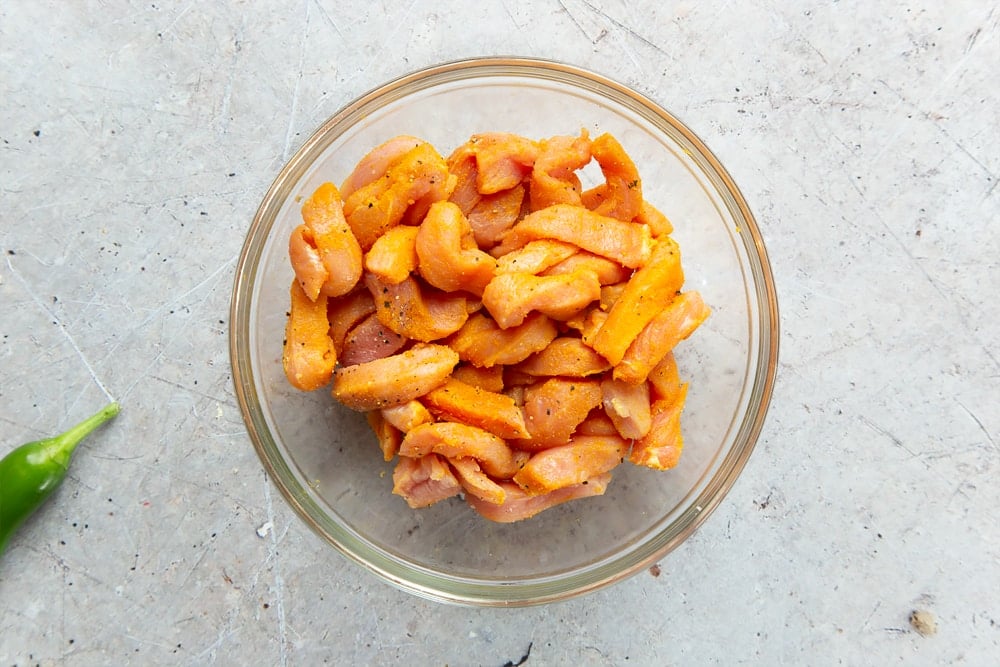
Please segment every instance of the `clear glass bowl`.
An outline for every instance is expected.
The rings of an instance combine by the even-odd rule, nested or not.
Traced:
[[[231,308],[231,356],[237,397],[253,443],[268,473],[300,517],[336,549],[391,583],[427,598],[476,605],[527,605],[562,599],[602,587],[647,568],[686,539],[720,502],[745,465],[761,429],[775,377],[778,345],[778,314],[773,280],[760,233],[746,202],[721,164],[692,132],[660,106],[628,88],[593,73],[562,64],[528,59],[475,59],[433,67],[387,83],[345,107],[319,128],[279,173],[252,222],[238,265]],[[679,466],[665,473],[626,464],[618,468],[604,496],[567,503],[515,524],[487,522],[457,498],[415,511],[391,491],[392,463],[384,463],[363,416],[336,405],[328,391],[302,393],[289,386],[282,372],[281,355],[291,271],[287,257],[287,238],[300,219],[300,202],[325,180],[339,184],[368,149],[397,134],[412,134],[429,141],[445,155],[475,132],[508,131],[535,138],[579,132],[584,127],[594,136],[611,131],[632,156],[642,175],[644,195],[673,221],[689,288],[699,290],[714,312],[704,325],[676,350],[679,367],[690,388],[683,423],[685,447]]]

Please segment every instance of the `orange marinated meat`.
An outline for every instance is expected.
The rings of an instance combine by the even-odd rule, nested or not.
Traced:
[[[529,194],[531,210],[536,211],[555,204],[581,205],[581,184],[576,172],[591,161],[591,145],[587,132],[583,131],[580,136],[556,136],[543,140],[531,174]]]
[[[600,307],[602,311],[608,312],[620,298],[627,286],[627,282],[621,282],[609,285],[603,285],[601,290]]]
[[[596,274],[601,285],[607,285],[625,282],[632,276],[633,270],[620,264],[613,260],[585,251],[579,251],[574,254],[544,270],[541,275],[553,275],[571,273],[581,270],[588,270]]]
[[[635,219],[636,222],[647,225],[650,229],[653,236],[658,237],[669,235],[673,232],[673,226],[667,217],[649,202],[644,200],[641,208]]]
[[[593,342],[597,334],[607,319],[608,313],[600,308],[599,305],[592,307],[566,323],[580,332],[581,340],[586,344],[593,347]]]
[[[409,207],[425,196],[436,191],[435,186],[442,181],[450,181],[454,187],[454,177],[449,174],[444,159],[428,144],[420,144],[394,161],[383,177],[363,186],[346,199],[343,209],[348,223],[353,231],[362,250],[367,250],[386,231],[401,222]]]
[[[380,322],[373,312],[350,330],[345,338],[341,353],[337,356],[340,364],[346,366],[362,363],[385,357],[396,353],[408,343],[407,339],[394,332]]]
[[[416,238],[415,246],[420,273],[426,281],[435,287],[450,292],[463,290],[479,296],[493,277],[496,269],[496,260],[488,254],[478,249],[468,221],[456,204],[449,202],[439,202],[432,205],[420,226]]]
[[[632,384],[611,378],[604,378],[601,383],[602,399],[606,413],[612,421],[621,437],[632,440],[644,437],[649,433],[651,426],[651,414],[649,385],[645,383]]]
[[[433,453],[419,458],[400,456],[393,473],[393,493],[403,498],[412,509],[427,507],[445,499],[458,495],[462,492],[462,487],[445,460]]]
[[[340,188],[341,196],[346,199],[359,189],[384,176],[392,164],[410,150],[426,142],[418,138],[407,135],[400,135],[388,140],[371,151],[362,158]]]
[[[686,400],[687,388],[685,383],[672,398],[657,400],[652,404],[652,427],[645,437],[635,442],[629,456],[630,462],[658,470],[665,470],[676,467],[683,449],[683,440],[680,423],[682,411]]]
[[[569,258],[580,251],[572,244],[550,239],[540,239],[531,242],[498,258],[497,263],[497,273],[513,273],[517,272],[537,275]]]
[[[352,329],[370,314],[375,312],[375,305],[370,293],[365,289],[359,289],[349,294],[328,300],[327,309],[327,316],[329,323],[329,335],[338,354],[342,353],[344,343],[348,333]]]
[[[423,396],[421,400],[439,419],[459,422],[479,427],[503,438],[525,438],[529,436],[522,412],[511,398],[503,394],[484,390],[456,379],[450,377],[444,384]]]
[[[462,328],[447,340],[447,344],[456,351],[462,360],[481,367],[491,367],[495,365],[515,364],[544,348],[557,336],[558,330],[553,321],[540,313],[529,314],[521,325],[502,330],[496,322],[480,313],[471,316]]]
[[[428,192],[414,202],[407,210],[401,222],[410,226],[419,226],[434,203],[448,201],[457,183],[457,177],[449,174],[448,178],[443,180],[433,180]]]
[[[601,390],[598,380],[588,379],[552,378],[526,386],[524,391],[524,409],[525,422],[531,436],[528,440],[517,441],[516,446],[529,451],[533,451],[567,443],[577,427],[588,415],[593,408],[601,404]]]
[[[606,181],[600,192],[599,201],[596,206],[587,206],[598,213],[624,221],[631,221],[641,212],[643,202],[641,180],[636,166],[620,144],[612,135],[605,133],[594,139],[591,145],[591,153],[600,166]]]
[[[609,436],[576,436],[571,443],[553,447],[534,453],[528,461],[513,477],[513,481],[530,494],[541,494],[582,483],[616,467],[623,461],[628,449],[628,442],[616,435]]]
[[[502,366],[505,387],[504,393],[511,396],[519,406],[523,406],[524,402],[524,388],[539,381],[537,376],[520,371],[517,365]]]
[[[289,247],[290,260],[296,276],[308,297],[314,301],[321,290],[327,297],[336,297],[351,291],[360,278],[362,267],[361,249],[343,214],[343,205],[336,187],[329,183],[323,183],[304,203],[301,210],[303,224],[294,230],[290,238]]]
[[[504,233],[511,229],[520,216],[525,196],[525,189],[523,185],[517,185],[511,188],[487,195],[479,196],[474,205],[466,211],[460,201],[456,201],[453,193],[452,201],[456,202],[467,216],[477,243],[481,248],[490,248],[500,241]]]
[[[579,338],[572,336],[561,336],[552,340],[546,348],[536,353],[516,366],[517,371],[535,376],[583,377],[602,373],[610,369],[611,365],[601,356]]]
[[[464,214],[469,216],[482,197],[477,188],[478,169],[474,149],[471,143],[467,142],[460,146],[448,157],[447,162],[449,172],[456,177],[456,185],[448,200],[458,205]]]
[[[503,366],[497,365],[486,367],[475,366],[469,363],[460,363],[453,371],[452,377],[465,383],[492,392],[502,392],[504,388]]]
[[[315,300],[318,296],[329,275],[316,246],[315,237],[312,230],[304,224],[299,224],[291,233],[289,239],[289,257],[297,280],[304,292],[311,300]]]
[[[462,328],[469,316],[467,301],[465,297],[440,291],[423,285],[415,278],[409,277],[394,285],[384,283],[374,275],[366,274],[365,283],[374,300],[379,321],[396,333],[416,341],[431,342],[447,336]]]
[[[686,339],[712,312],[695,290],[680,294],[645,326],[628,348],[620,362],[613,371],[615,378],[632,383],[639,383],[644,381],[655,366],[682,340]]]
[[[526,216],[507,233],[501,243],[490,251],[495,257],[518,248],[535,239],[550,238],[571,243],[595,254],[612,259],[629,268],[636,268],[646,263],[650,258],[653,243],[650,231],[647,226],[631,222],[626,222],[598,214],[580,206],[558,204],[533,212]]]
[[[378,411],[371,411],[366,414],[366,418],[377,439],[385,461],[391,461],[393,457],[397,454],[403,436],[402,432],[398,429],[390,422]]]
[[[658,241],[649,263],[636,272],[610,310],[607,318],[592,341],[593,348],[614,364],[618,364],[623,358],[628,347],[644,328],[674,297],[680,289],[684,279],[677,244],[669,237]]]
[[[457,457],[449,460],[455,474],[466,493],[490,504],[502,504],[506,498],[506,493],[503,487],[484,473],[476,460],[472,458]]]
[[[380,413],[383,419],[401,432],[405,433],[422,424],[435,421],[429,410],[417,399],[413,399],[402,404],[381,409]]]
[[[436,422],[417,426],[405,435],[398,452],[403,456],[419,457],[433,452],[449,458],[472,458],[477,460],[484,471],[492,477],[499,479],[509,479],[524,463],[529,456],[524,452],[516,452],[501,438],[481,428],[456,422]]]
[[[663,471],[676,465],[683,448],[681,417],[687,394],[671,350],[701,324],[710,311],[697,292],[682,292],[684,277],[670,219],[644,198],[638,168],[616,138],[605,133],[592,140],[584,129],[578,136],[558,135],[539,141],[504,132],[475,134],[445,160],[430,143],[408,135],[395,136],[364,155],[339,189],[325,182],[302,205],[302,221],[288,237],[288,256],[294,272],[282,359],[290,384],[306,391],[331,383],[334,400],[365,413],[386,462],[397,456],[392,489],[416,509],[462,493],[473,510],[495,522],[517,521],[569,500],[603,494],[614,468],[624,460]],[[604,181],[584,192],[581,186],[596,162]]]
[[[482,195],[488,195],[515,187],[531,174],[534,163],[538,156],[539,150],[538,144],[531,140],[514,134],[504,133],[485,133],[474,135],[469,141],[476,156],[477,170],[477,190]]]
[[[466,500],[473,509],[484,517],[494,522],[509,523],[528,519],[547,509],[572,500],[603,495],[611,479],[611,473],[604,473],[579,484],[538,495],[530,495],[513,482],[503,482],[499,484],[505,493],[505,500],[499,505],[481,499],[472,494],[466,494]]]
[[[598,277],[592,272],[583,270],[572,273],[550,276],[537,276],[527,273],[505,273],[496,275],[483,292],[482,303],[502,328],[514,327],[521,324],[531,312],[540,312],[556,320],[565,320],[582,311],[586,306],[600,297],[601,286]]]
[[[651,398],[655,400],[671,398],[679,391],[682,384],[675,358],[672,352],[668,352],[654,367],[649,374],[647,379],[651,390]]]
[[[333,381],[333,394],[336,399],[351,409],[362,411],[374,410],[401,404],[421,396],[445,382],[458,360],[458,355],[447,346],[432,344],[419,344],[404,352],[377,360],[335,369]]]
[[[322,387],[329,383],[337,360],[335,348],[329,334],[329,324],[327,318],[327,298],[322,294],[314,301],[308,298],[297,280],[293,280],[290,289],[290,308],[285,331],[282,359],[284,372],[290,384],[300,390],[311,391]]]
[[[419,228],[414,226],[406,225],[400,225],[390,229],[377,239],[364,257],[364,266],[367,271],[376,276],[383,282],[389,284],[397,284],[403,281],[417,268],[418,258],[416,251],[416,240]]]
[[[589,435],[610,436],[619,434],[615,425],[603,409],[594,409],[579,425],[574,433],[574,437]]]

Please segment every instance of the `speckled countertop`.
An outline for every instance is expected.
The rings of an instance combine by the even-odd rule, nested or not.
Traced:
[[[0,564],[0,663],[5,665],[206,664],[370,664],[527,665],[800,664],[987,664],[1000,654],[1000,262],[1000,105],[995,78],[1000,56],[1000,7],[994,2],[591,2],[286,2],[14,2],[0,4],[0,424],[3,450],[77,422],[113,396],[125,405],[115,424],[91,438],[53,501],[18,534]],[[732,492],[704,526],[651,572],[569,603],[517,610],[473,610],[424,602],[384,584],[334,552],[292,514],[255,457],[234,399],[227,347],[227,312],[236,259],[255,208],[279,168],[314,128],[343,104],[386,79],[439,61],[488,54],[540,55],[590,68],[644,91],[688,123],[727,165],[757,215],[776,274],[783,328],[778,384],[759,446]],[[924,636],[908,620],[915,609],[936,620],[937,633]]]

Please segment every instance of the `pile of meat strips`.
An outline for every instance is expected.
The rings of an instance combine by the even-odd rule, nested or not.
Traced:
[[[564,501],[603,494],[614,468],[625,461],[663,471],[676,465],[683,446],[680,421],[688,387],[679,377],[672,350],[707,318],[710,311],[696,291],[682,291],[684,276],[671,222],[644,198],[637,168],[615,137],[605,133],[592,140],[585,131],[578,136],[556,136],[538,141],[507,133],[476,134],[445,159],[428,143],[408,135],[391,139],[365,156],[339,189],[325,182],[302,205],[302,222],[290,235],[289,252],[294,274],[282,361],[290,384],[306,392],[332,385],[332,395],[346,407],[365,412],[387,462],[396,458],[392,490],[417,509],[459,494],[485,518],[506,523],[523,519]],[[581,186],[581,171],[594,160],[604,178],[589,190]]]

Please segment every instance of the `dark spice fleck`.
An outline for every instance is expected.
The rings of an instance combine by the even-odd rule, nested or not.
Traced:
[[[526,663],[530,656],[531,651],[533,646],[533,642],[529,642],[529,644],[525,653],[517,662],[508,661],[504,663],[503,667],[519,667],[525,663]]]

